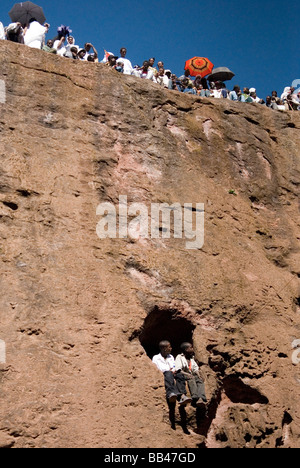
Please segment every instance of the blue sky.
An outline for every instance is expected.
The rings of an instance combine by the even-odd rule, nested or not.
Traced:
[[[185,60],[195,56],[208,57],[216,66],[228,66],[237,75],[227,84],[231,89],[235,84],[256,88],[258,96],[264,98],[275,89],[281,94],[285,86],[290,86],[294,80],[300,79],[299,60],[297,53],[297,43],[299,27],[299,1],[263,0],[241,1],[235,0],[186,1],[172,0],[154,0],[150,2],[134,0],[97,0],[64,2],[60,0],[44,1],[35,1],[43,7],[47,20],[52,25],[47,38],[55,37],[57,27],[63,24],[71,27],[77,43],[80,47],[86,42],[92,42],[98,50],[99,56],[103,57],[103,48],[118,55],[121,46],[128,48],[127,57],[135,64],[142,64],[143,60],[153,56],[158,60],[164,61],[165,67],[170,69],[179,76],[183,71]],[[0,7],[0,20],[6,26],[10,21],[8,13],[15,1],[1,0]]]

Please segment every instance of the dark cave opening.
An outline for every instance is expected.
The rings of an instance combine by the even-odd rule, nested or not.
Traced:
[[[228,398],[234,403],[239,403],[248,404],[252,405],[256,403],[263,404],[269,404],[268,398],[263,395],[256,389],[249,386],[243,383],[241,379],[237,376],[231,376],[225,378],[223,382],[225,392]]]
[[[153,310],[148,315],[145,320],[144,325],[139,335],[140,342],[150,359],[155,355],[159,353],[159,343],[163,340],[168,340],[171,344],[173,349],[172,354],[175,356],[181,352],[180,347],[182,343],[187,341],[193,343],[193,334],[195,329],[195,325],[185,317],[181,315],[179,311],[175,309],[161,308],[155,306]]]

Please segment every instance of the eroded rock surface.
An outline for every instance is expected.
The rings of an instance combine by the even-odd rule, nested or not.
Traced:
[[[157,85],[118,74],[102,65],[72,62],[21,46],[0,42],[2,88],[0,103],[0,259],[1,263],[0,338],[6,345],[6,362],[0,365],[0,447],[299,447],[300,427],[300,366],[295,358],[300,331],[299,193],[300,113],[279,113],[260,106],[198,98],[160,89]],[[185,239],[99,239],[96,234],[98,204],[105,201],[118,205],[120,195],[128,196],[128,204],[142,202],[150,209],[151,203],[205,203],[205,241],[202,249],[188,251]],[[190,407],[182,416],[187,429],[180,427],[180,414],[175,414],[176,431],[171,429],[161,376],[149,360],[161,338],[171,339],[176,352],[181,341],[193,339],[197,358],[206,377],[209,406],[206,418]]]

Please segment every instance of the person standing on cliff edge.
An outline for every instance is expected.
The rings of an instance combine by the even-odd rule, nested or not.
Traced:
[[[133,72],[133,68],[131,63],[129,59],[126,58],[127,49],[123,47],[123,48],[120,49],[120,57],[118,58],[118,62],[123,63],[124,67],[123,68],[123,73],[126,75],[131,75]]]
[[[24,44],[32,48],[41,49],[45,43],[45,37],[50,27],[49,23],[45,23],[43,27],[39,22],[34,19],[31,19],[28,25],[25,27],[24,32]]]

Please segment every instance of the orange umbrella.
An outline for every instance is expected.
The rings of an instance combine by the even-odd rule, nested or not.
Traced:
[[[189,71],[191,76],[195,76],[200,75],[202,78],[208,75],[212,72],[214,65],[209,59],[202,57],[195,57],[185,62],[185,70]]]

